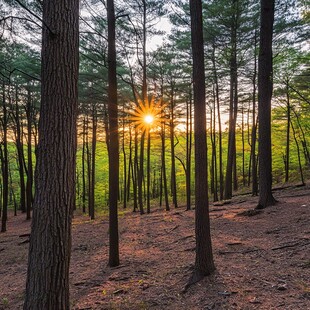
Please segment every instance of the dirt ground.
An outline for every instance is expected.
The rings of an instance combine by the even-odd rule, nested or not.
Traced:
[[[274,192],[274,196],[279,200],[278,204],[252,216],[239,214],[245,211],[253,209],[258,199],[246,195],[234,197],[230,204],[218,205],[210,205],[214,258],[217,269],[215,273],[189,288],[187,292],[182,292],[192,272],[195,253],[194,224],[194,211],[185,211],[183,206],[168,212],[160,210],[141,216],[136,213],[128,212],[121,216],[119,221],[121,266],[114,268],[108,268],[108,227],[107,218],[101,218],[91,222],[86,216],[75,216],[73,224],[73,240],[70,278],[72,309],[166,309],[170,310],[231,309],[281,309],[285,310],[310,309],[310,186],[302,187],[292,187]],[[0,309],[22,310],[25,285],[28,243],[28,236],[21,236],[30,232],[30,226],[23,214],[9,219],[8,232],[0,235]]]

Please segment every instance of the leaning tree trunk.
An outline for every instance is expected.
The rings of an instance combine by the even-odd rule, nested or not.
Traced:
[[[39,128],[39,136],[35,177],[35,195],[33,207],[33,216],[30,240],[27,280],[24,309],[34,310],[51,309],[60,309],[64,310],[70,308],[69,291],[69,268],[71,249],[71,233],[72,211],[75,205],[76,130],[78,94],[79,34],[78,28],[79,6],[79,0],[60,1],[56,0],[43,0],[43,27],[41,81],[41,104]]]

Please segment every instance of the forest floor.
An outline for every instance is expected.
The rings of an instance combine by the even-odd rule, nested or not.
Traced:
[[[131,310],[148,309],[187,310],[214,309],[218,310],[229,309],[284,309],[310,309],[310,184],[304,187],[291,187],[275,191],[274,195],[279,201],[276,206],[270,207],[255,215],[247,210],[254,209],[258,198],[245,195],[234,197],[230,204],[218,205],[210,204],[214,259],[217,268],[215,273],[192,286],[185,293],[183,290],[191,275],[195,254],[194,223],[194,211],[185,211],[183,206],[169,211],[155,210],[151,213],[141,216],[137,213],[127,212],[121,215],[119,220],[121,265],[116,268],[108,268],[108,223],[106,217],[91,221],[85,216],[75,216],[73,223],[73,239],[70,277],[72,309],[127,309]],[[0,309],[22,309],[27,263],[28,237],[23,235],[30,233],[30,225],[23,214],[9,219],[8,232],[0,235]]]

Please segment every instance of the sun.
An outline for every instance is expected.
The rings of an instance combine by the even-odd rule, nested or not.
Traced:
[[[145,115],[144,119],[145,123],[150,124],[152,124],[154,120],[154,116],[150,114],[146,115]]]
[[[153,129],[159,126],[163,119],[162,112],[165,106],[159,98],[157,101],[153,95],[152,98],[143,102],[139,97],[134,109],[127,112],[131,115],[129,118],[137,128],[143,131]]]

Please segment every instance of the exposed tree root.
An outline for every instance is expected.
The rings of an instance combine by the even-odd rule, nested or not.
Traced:
[[[210,275],[212,273],[204,273],[196,269],[195,269],[191,275],[183,290],[182,291],[183,294],[186,293],[191,286],[199,282],[205,278],[205,277]]]
[[[183,290],[182,291],[183,294],[187,292],[190,287],[203,279],[206,275],[204,275],[200,272],[196,270],[194,270],[194,271],[191,275]]]

